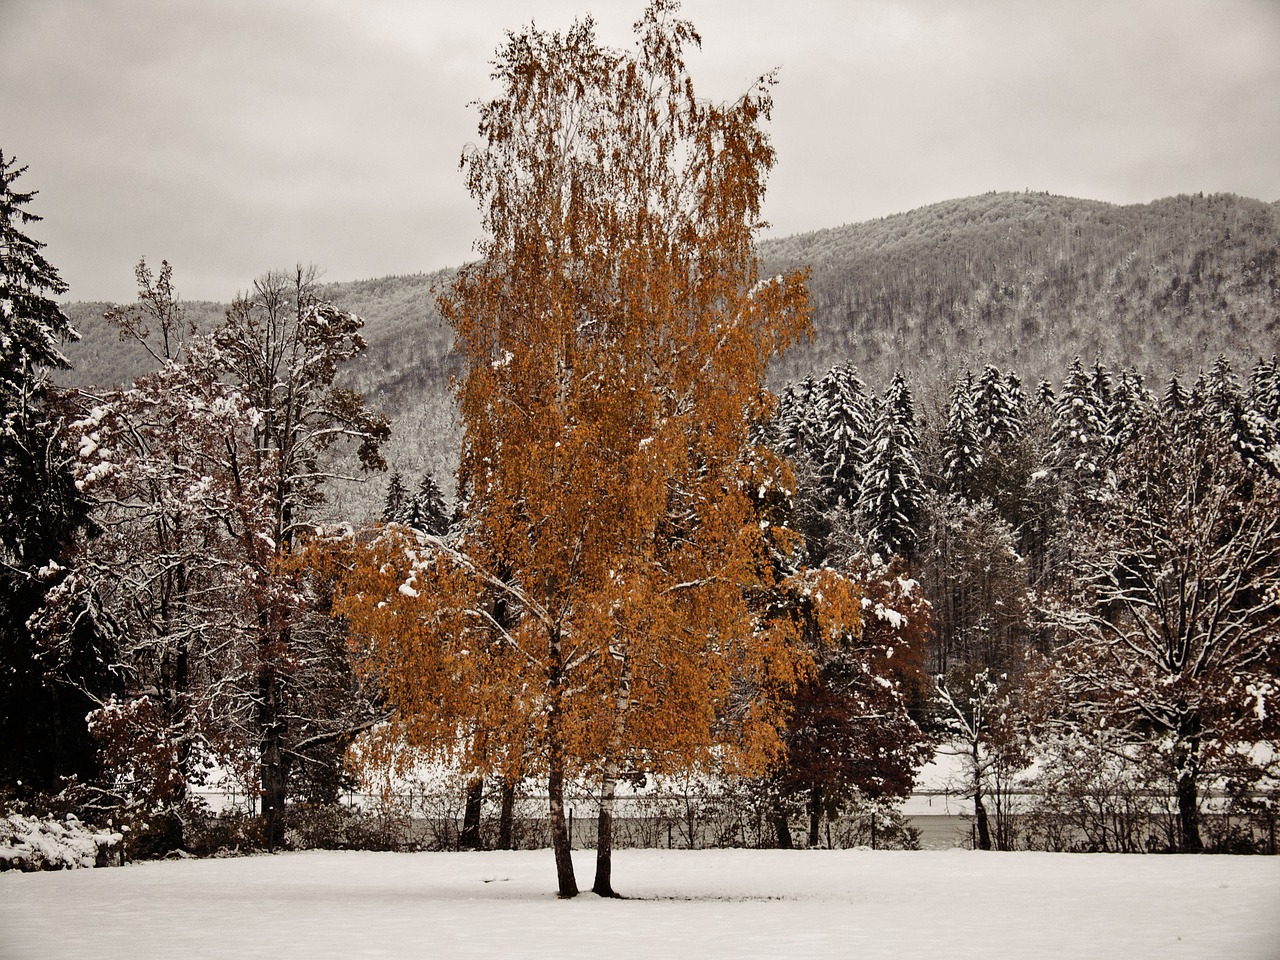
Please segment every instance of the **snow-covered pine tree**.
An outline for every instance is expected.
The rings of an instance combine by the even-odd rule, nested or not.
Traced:
[[[1051,412],[1056,408],[1057,400],[1056,394],[1052,386],[1047,379],[1041,378],[1037,384],[1034,404],[1037,410]]]
[[[1277,450],[1275,433],[1269,420],[1253,406],[1242,390],[1225,356],[1219,355],[1204,382],[1200,412],[1205,419],[1217,426],[1223,436],[1228,438],[1245,461],[1273,472],[1280,471],[1280,450]]]
[[[821,448],[821,474],[826,488],[828,504],[857,504],[860,478],[864,464],[868,439],[867,400],[865,386],[852,365],[841,365],[832,368],[818,384],[817,393],[821,398],[819,410],[822,420],[819,441]]]
[[[801,380],[788,386],[782,394],[778,420],[780,443],[779,452],[794,458],[811,456],[822,428],[817,414],[818,402],[818,387],[812,376],[807,376]]]
[[[948,492],[968,497],[971,481],[983,459],[974,406],[974,385],[972,373],[968,372],[959,377],[953,386],[948,406],[947,423],[942,436],[942,478]]]
[[[48,369],[68,366],[60,344],[77,336],[55,298],[68,289],[56,270],[39,251],[45,246],[26,234],[27,226],[42,219],[26,208],[36,193],[17,190],[16,182],[26,169],[0,151],[0,786],[56,790],[63,776],[90,774],[94,767],[94,752],[85,721],[94,695],[104,692],[106,680],[99,642],[87,617],[79,619],[77,629],[55,650],[40,650],[28,622],[42,604],[46,593],[64,579],[67,546],[88,522],[88,504],[76,488],[68,465],[75,453],[63,447]]]
[[[1274,355],[1268,360],[1259,359],[1251,372],[1249,395],[1251,405],[1271,423],[1273,428],[1280,427],[1280,358]]]
[[[1015,377],[1012,382],[1004,377],[995,366],[987,363],[973,388],[973,406],[978,437],[987,445],[1015,440],[1023,434],[1024,418],[1020,385]]]
[[[1055,407],[1054,442],[1054,456],[1059,469],[1080,482],[1088,483],[1103,471],[1111,444],[1105,398],[1096,391],[1095,382],[1083,368],[1080,358],[1076,357],[1071,363]]]
[[[443,495],[430,472],[424,472],[417,491],[405,503],[400,522],[411,528],[433,536],[442,536],[447,532],[450,525],[450,516],[445,504]]]
[[[1144,385],[1142,376],[1133,369],[1121,372],[1112,393],[1108,416],[1117,450],[1123,449],[1140,437],[1141,424],[1144,414],[1154,405],[1154,398]]]
[[[382,518],[383,523],[403,522],[404,515],[409,496],[404,484],[402,474],[398,471],[394,471],[390,477]]]
[[[912,396],[903,373],[898,371],[886,391],[880,406],[864,472],[859,511],[871,547],[888,555],[912,556],[916,540],[914,525],[924,490],[918,458],[918,445]]]
[[[1178,374],[1174,373],[1169,380],[1161,400],[1161,410],[1167,413],[1179,414],[1186,410],[1189,402],[1190,396],[1182,384]]]

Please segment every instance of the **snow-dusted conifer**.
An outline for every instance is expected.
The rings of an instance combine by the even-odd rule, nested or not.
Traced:
[[[857,503],[860,476],[864,463],[868,438],[867,401],[864,385],[852,365],[833,367],[818,384],[818,393],[822,399],[821,465],[820,472],[826,486],[829,503]]]
[[[923,485],[918,459],[918,445],[912,396],[903,373],[898,371],[887,389],[879,409],[865,470],[859,511],[871,545],[886,554],[910,556],[915,546],[915,522],[923,492]]]
[[[401,522],[413,529],[435,536],[443,536],[448,530],[450,523],[450,517],[441,491],[429,472],[424,472],[417,491],[406,501],[401,518]]]
[[[1020,386],[1015,377],[1012,383],[1004,377],[996,367],[988,363],[984,368],[973,388],[973,404],[975,423],[979,438],[989,444],[1014,440],[1021,436],[1024,428]]]
[[[26,208],[36,193],[17,190],[16,182],[26,169],[0,151],[0,787],[57,788],[60,776],[92,772],[93,753],[84,719],[93,702],[87,694],[102,694],[105,680],[91,618],[82,618],[57,649],[40,650],[30,628],[30,619],[65,575],[66,552],[77,531],[87,524],[88,505],[75,486],[68,463],[73,456],[60,439],[47,369],[67,367],[60,344],[77,336],[55,298],[68,289],[56,270],[40,252],[44,245],[27,235],[26,228],[42,219]]]
[[[974,384],[972,374],[967,372],[964,376],[958,378],[953,387],[948,407],[947,423],[942,438],[942,475],[947,491],[967,496],[970,483],[982,461],[982,453],[974,407]]]
[[[399,471],[395,471],[390,478],[382,518],[383,523],[404,522],[403,518],[409,496],[404,484],[402,475]]]

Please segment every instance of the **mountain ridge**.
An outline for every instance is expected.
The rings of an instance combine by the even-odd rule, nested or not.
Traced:
[[[1280,201],[1270,203],[1229,194],[1173,196],[1145,204],[1121,205],[1041,193],[992,193],[941,202],[874,220],[765,240],[758,247],[765,275],[807,266],[814,317],[814,337],[775,362],[770,377],[774,387],[843,362],[856,365],[870,384],[884,384],[899,367],[920,381],[944,378],[962,367],[990,362],[1032,381],[1041,376],[1056,382],[1073,356],[1097,357],[1156,378],[1177,370],[1193,374],[1221,353],[1241,363],[1276,351],[1280,335]],[[459,370],[450,332],[436,308],[434,292],[444,287],[457,270],[446,270],[321,284],[321,295],[365,318],[369,348],[348,371],[349,383],[393,416],[447,401],[448,378]],[[65,306],[84,339],[66,350],[75,369],[59,379],[74,385],[123,383],[148,367],[149,359],[137,345],[121,344],[101,315],[107,304],[79,302]],[[203,328],[217,322],[225,305],[193,300],[184,306]]]

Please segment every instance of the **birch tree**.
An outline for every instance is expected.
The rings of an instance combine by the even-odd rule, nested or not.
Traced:
[[[809,311],[802,276],[760,278],[753,243],[766,178],[775,156],[762,126],[771,109],[769,76],[727,106],[697,98],[682,53],[700,38],[671,1],[655,0],[636,25],[636,48],[626,52],[601,47],[589,18],[560,34],[530,28],[509,35],[493,63],[499,95],[480,105],[479,143],[461,159],[468,187],[485,215],[480,261],[464,270],[440,302],[467,368],[457,390],[466,431],[458,483],[467,507],[451,542],[421,536],[421,548],[384,534],[370,560],[357,564],[340,606],[387,685],[408,736],[442,744],[475,772],[536,773],[546,778],[559,894],[577,894],[563,807],[566,778],[587,777],[599,785],[601,824],[594,892],[612,896],[610,828],[615,785],[622,771],[674,772],[694,766],[756,770],[780,750],[787,691],[803,661],[793,619],[769,614],[768,596],[778,586],[769,551],[787,534],[759,521],[754,502],[761,489],[787,481],[781,464],[763,451],[748,452],[748,431],[772,411],[763,383],[767,361],[807,330]]]

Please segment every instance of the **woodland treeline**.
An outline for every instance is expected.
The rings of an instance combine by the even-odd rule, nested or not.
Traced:
[[[696,776],[754,812],[775,844],[820,843],[823,822],[857,809],[891,814],[938,745],[963,755],[979,847],[1122,850],[1262,849],[1276,820],[1280,660],[1280,380],[1275,357],[1233,366],[1234,342],[1182,380],[1096,338],[1099,296],[1158,353],[1161,331],[1217,316],[1216,336],[1274,326],[1276,287],[1268,208],[1231,198],[1181,201],[1158,205],[1164,226],[1134,246],[1143,211],[1079,204],[1065,232],[1059,199],[1021,194],[939,206],[874,226],[782,241],[761,261],[755,235],[773,152],[763,128],[772,108],[769,75],[731,105],[696,98],[681,53],[699,40],[672,0],[653,0],[637,25],[634,52],[600,47],[589,18],[565,33],[510,33],[493,63],[499,95],[480,106],[479,140],[463,156],[464,181],[485,217],[480,259],[448,276],[369,282],[351,290],[398,318],[429,289],[448,341],[429,326],[401,364],[370,357],[365,321],[309,268],[265,274],[221,311],[181,302],[170,265],[137,264],[138,302],[101,311],[141,369],[100,386],[57,386],[74,330],[56,299],[66,288],[33,239],[20,167],[3,157],[3,542],[0,785],[10,810],[74,816],[121,830],[129,854],[292,845],[316,822],[351,822],[339,798],[359,778],[401,783],[427,762],[450,769],[467,798],[461,844],[513,843],[510,813],[521,791],[543,794],[560,895],[576,895],[565,792],[589,789],[599,808],[594,892],[611,897],[612,816],[620,785]],[[419,452],[354,508],[339,491],[388,465],[394,426],[366,395],[386,379],[398,400],[454,371],[458,423],[407,419],[457,445],[445,472]],[[873,391],[847,359],[765,389],[801,362],[817,302],[817,347],[863,358],[885,388]],[[1028,367],[958,359],[1024,337],[1076,348],[1055,366],[1049,346]],[[194,790],[217,775],[254,798],[250,815],[211,817]],[[1167,246],[1220,228],[1219,254],[1182,261]],[[502,808],[496,838],[478,829],[488,796]],[[823,324],[844,309],[842,345]]]

